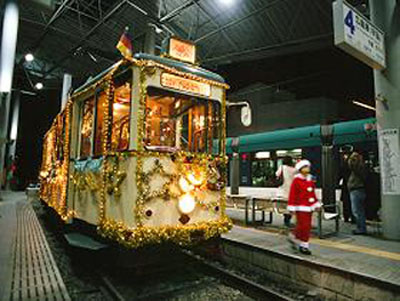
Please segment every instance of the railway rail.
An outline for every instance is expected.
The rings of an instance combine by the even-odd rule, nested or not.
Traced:
[[[177,269],[164,271],[161,273],[155,271],[156,275],[149,274],[144,276],[147,280],[138,278],[131,270],[116,273],[112,271],[101,271],[95,272],[99,289],[104,299],[112,301],[137,300],[201,300],[205,298],[216,300],[281,300],[290,301],[295,299],[261,285],[243,276],[239,275],[228,269],[224,268],[216,263],[198,256],[187,250],[182,250],[182,254],[183,262],[179,265]]]

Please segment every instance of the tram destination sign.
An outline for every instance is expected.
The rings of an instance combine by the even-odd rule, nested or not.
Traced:
[[[192,93],[209,97],[211,94],[211,88],[210,84],[205,83],[181,77],[173,74],[167,73],[162,73],[161,78],[161,84],[163,87],[172,88],[178,90]]]
[[[373,68],[380,70],[386,68],[384,37],[384,32],[382,31],[369,20],[349,4],[342,0],[338,0],[333,3],[334,40],[335,45]]]

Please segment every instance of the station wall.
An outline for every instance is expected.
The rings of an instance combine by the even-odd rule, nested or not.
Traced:
[[[240,117],[240,112],[241,108],[238,106],[229,107],[227,117],[227,137],[233,137],[248,134],[303,126],[319,124],[325,122],[333,122],[339,118],[339,106],[337,101],[322,97],[299,100],[296,99],[294,94],[287,91],[272,88],[262,84],[255,84],[241,91],[239,91],[228,96],[228,101],[249,101],[252,112],[252,125],[248,127],[242,125]]]

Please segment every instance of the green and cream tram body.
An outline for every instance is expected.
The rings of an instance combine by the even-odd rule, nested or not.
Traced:
[[[41,199],[56,210],[63,220],[71,222],[78,220],[96,226],[99,234],[128,247],[137,248],[145,245],[169,242],[185,245],[215,237],[229,230],[231,223],[225,212],[225,192],[227,160],[225,154],[225,92],[228,87],[220,76],[190,63],[183,62],[167,56],[162,57],[148,54],[137,54],[130,58],[122,60],[75,91],[62,111],[55,119],[44,139],[42,165],[40,173],[41,185]]]

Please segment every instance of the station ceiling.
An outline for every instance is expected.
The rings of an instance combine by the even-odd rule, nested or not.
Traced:
[[[140,49],[144,39],[144,34],[150,23],[163,30],[156,36],[156,44],[160,46],[162,40],[173,34],[194,41],[198,46],[198,60],[204,66],[212,68],[245,60],[252,60],[320,48],[332,44],[332,0],[145,0],[120,0],[116,1],[106,0],[20,0],[20,23],[18,41],[18,51],[21,67],[32,76],[60,79],[63,72],[67,71],[76,78],[82,80],[101,71],[121,57],[115,47],[126,25],[130,27],[134,40],[134,51]],[[31,51],[37,59],[31,63],[23,63],[23,54]],[[353,0],[354,4],[365,8],[362,0]],[[52,5],[42,5],[47,2]]]

